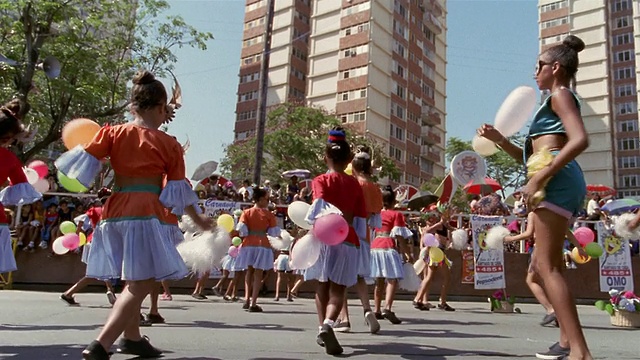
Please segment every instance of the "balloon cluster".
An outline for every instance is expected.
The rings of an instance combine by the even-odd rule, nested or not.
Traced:
[[[580,254],[580,249],[576,247],[572,250],[571,255],[574,262],[578,264],[583,264],[589,262],[593,258],[598,258],[602,255],[604,251],[601,245],[595,242],[595,236],[594,232],[590,229],[586,227],[579,227],[572,233],[586,254],[586,256]]]
[[[73,222],[69,221],[65,221],[60,224],[59,229],[63,235],[55,240],[52,245],[52,248],[55,254],[61,255],[65,254],[71,250],[74,250],[81,246],[85,245],[87,240],[85,234],[83,233],[76,234],[77,227]]]
[[[428,248],[428,257],[432,262],[438,263],[444,260],[445,256],[443,251],[439,247],[439,242],[435,236],[435,235],[430,233],[426,233],[423,237],[422,241],[426,248]],[[425,257],[427,256],[422,256]]]
[[[28,181],[38,192],[43,193],[49,191],[49,184],[46,178],[48,174],[49,170],[47,164],[40,160],[36,160],[29,163],[26,168],[23,169]]]
[[[66,148],[70,150],[80,145],[80,146],[85,145],[91,142],[95,136],[100,130],[100,125],[96,122],[92,120],[83,118],[79,118],[70,121],[63,127],[61,135],[62,140]],[[57,176],[59,183],[68,191],[76,193],[87,192],[88,188],[81,183],[76,179],[69,178],[66,174],[58,171]]]

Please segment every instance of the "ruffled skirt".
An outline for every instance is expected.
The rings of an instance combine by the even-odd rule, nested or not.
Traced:
[[[273,269],[274,254],[271,248],[256,246],[243,246],[240,250],[238,255],[236,258],[236,263],[234,267],[234,271],[245,270],[250,267],[261,270],[269,270]]]
[[[226,255],[222,260],[220,266],[221,270],[224,270],[232,272],[235,264],[235,258],[233,258],[229,255]]]
[[[16,271],[17,267],[13,251],[10,230],[8,226],[0,223],[0,273],[6,273]]]
[[[151,279],[160,280],[179,280],[188,275],[189,271],[177,250],[174,244],[175,226],[161,223],[157,218],[150,218],[137,220],[114,220],[101,222],[95,230],[87,261],[87,276],[101,280],[117,278],[128,281],[135,281]]]
[[[275,263],[275,268],[277,271],[288,272],[292,271],[292,270],[289,263],[289,255],[285,254],[280,254],[276,260]]]
[[[360,241],[360,246],[358,249],[358,276],[365,278],[371,277],[371,244],[365,241]]]
[[[91,243],[86,243],[83,247],[81,257],[81,261],[85,264],[87,264],[90,251]]]
[[[346,243],[342,243],[334,246],[322,245],[321,251],[318,259],[315,264],[305,270],[305,280],[317,280],[321,282],[326,282],[330,281],[340,285],[350,287],[357,283],[358,269],[358,264],[359,248]]]
[[[390,249],[372,249],[371,254],[371,276],[375,278],[396,279],[402,279],[404,276],[404,271],[401,256],[395,249],[388,248]]]

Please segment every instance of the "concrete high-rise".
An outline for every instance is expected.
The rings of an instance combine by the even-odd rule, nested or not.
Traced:
[[[269,86],[268,105],[274,105],[291,99],[302,100],[308,105],[322,107],[332,112],[346,124],[378,142],[397,163],[402,172],[399,178],[390,180],[396,183],[405,183],[417,186],[431,177],[444,175],[444,158],[446,91],[446,0],[394,0],[384,1],[362,0],[324,1],[276,0],[273,40],[269,69]],[[240,73],[239,98],[235,131],[237,141],[250,136],[255,128],[257,82],[262,40],[252,40],[263,35],[266,0],[248,0],[245,18],[245,32]],[[262,31],[252,30],[254,21]]]

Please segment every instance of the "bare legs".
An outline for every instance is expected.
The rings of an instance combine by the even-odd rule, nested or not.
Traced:
[[[328,282],[319,282],[316,293],[315,299],[318,315],[320,326],[327,320],[334,321],[337,319],[343,305],[346,294],[346,286],[340,285],[330,281]]]
[[[396,289],[397,291],[398,281],[395,279],[387,279],[385,288],[385,278],[376,278],[376,285],[374,291],[374,304],[376,313],[381,313],[381,308],[383,293],[385,296],[385,306],[383,310],[390,311],[395,297]]]
[[[361,302],[363,308],[365,312],[371,311],[371,307],[367,285],[363,277],[358,276],[357,282],[355,286],[359,298]],[[349,322],[349,317],[347,301],[347,291],[345,291],[342,309],[340,314],[340,318],[341,322]]]
[[[539,275],[532,271],[527,273],[526,280],[527,284],[534,296],[537,300],[545,309],[548,315],[554,313],[554,309],[549,300],[542,285],[542,283]]]
[[[197,282],[194,290],[193,295],[202,295],[202,292],[204,288],[205,284],[209,277],[210,273],[210,272],[207,271],[201,275]]]
[[[436,273],[441,272],[443,276],[441,289],[440,296],[440,301],[441,305],[445,305],[448,291],[450,283],[450,268],[445,264],[438,266],[430,266],[425,269],[426,274],[423,279],[419,290],[414,299],[415,302],[420,303],[426,304],[428,301],[428,294],[429,288],[434,278]]]

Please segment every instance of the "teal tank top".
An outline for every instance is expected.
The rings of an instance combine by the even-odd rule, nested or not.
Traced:
[[[560,118],[551,108],[551,98],[556,93],[553,93],[545,99],[541,106],[535,114],[529,129],[529,137],[533,138],[541,135],[550,134],[565,134],[566,132]],[[580,109],[581,105],[579,100],[576,94],[569,90],[575,99],[578,109]]]

